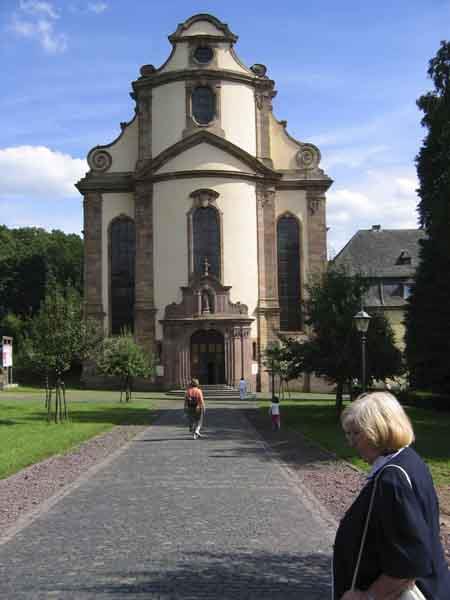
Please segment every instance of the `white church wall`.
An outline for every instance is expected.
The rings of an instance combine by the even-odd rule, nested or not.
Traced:
[[[249,74],[249,70],[245,68],[243,64],[240,63],[232,48],[229,44],[218,44],[217,59],[217,63],[219,69],[231,70],[242,73]]]
[[[126,215],[134,220],[134,197],[133,193],[103,193],[102,212],[102,297],[103,307],[106,314],[105,325],[109,322],[109,245],[108,232],[111,221],[115,218],[121,215]]]
[[[222,178],[185,179],[155,183],[153,208],[154,228],[154,279],[155,305],[158,310],[156,317],[156,337],[162,339],[162,328],[158,321],[163,318],[166,305],[181,301],[180,286],[188,284],[188,264],[187,213],[192,207],[192,199],[189,194],[199,188],[213,189],[220,194],[217,200],[217,207],[222,213],[224,284],[232,286],[230,298],[234,302],[239,301],[249,306],[249,315],[254,317],[254,311],[257,305],[257,292],[258,288],[255,192],[253,183],[232,181]],[[252,336],[256,336],[256,324],[252,328]]]
[[[299,168],[296,160],[296,155],[300,148],[300,144],[296,142],[288,136],[285,129],[282,124],[278,122],[272,114],[270,116],[270,135],[271,153],[274,169],[285,169],[283,170]]]
[[[116,142],[113,142],[111,146],[106,147],[107,152],[112,156],[112,163],[108,172],[115,172],[134,171],[137,159],[138,159],[138,119],[134,119],[132,123],[126,127]]]
[[[225,132],[226,139],[245,150],[250,154],[256,156],[256,127],[254,90],[249,86],[237,83],[223,81],[221,89],[221,115],[222,127]]]
[[[181,43],[183,44],[177,44],[167,63],[163,65],[160,71],[162,73],[170,71],[180,70],[188,68],[188,48],[187,44]]]
[[[160,152],[182,139],[182,133],[186,126],[185,82],[179,81],[153,88],[152,94],[152,150],[153,156],[157,156]]]
[[[188,170],[221,170],[241,172],[254,172],[249,166],[233,156],[217,147],[206,143],[202,143],[189,149],[170,160],[157,170],[156,174]]]
[[[309,269],[309,259],[308,250],[309,246],[308,235],[308,214],[306,198],[306,192],[303,190],[287,190],[283,191],[277,191],[276,198],[276,218],[287,212],[291,213],[298,218],[300,223],[301,249],[301,279],[303,285],[306,281],[306,275]]]

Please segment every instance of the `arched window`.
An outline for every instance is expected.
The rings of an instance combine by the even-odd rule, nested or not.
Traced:
[[[201,125],[209,124],[214,119],[215,109],[215,97],[211,88],[207,86],[197,86],[192,93],[192,114],[196,122]]]
[[[111,334],[119,334],[122,329],[126,328],[132,331],[134,326],[135,268],[135,225],[131,219],[124,217],[113,221],[110,230],[110,256],[111,262],[110,266],[111,280]]]
[[[301,329],[301,315],[300,272],[299,224],[296,218],[287,214],[278,220],[277,229],[278,273],[278,287],[280,311],[280,329],[284,331],[297,331]]]
[[[200,207],[195,210],[193,217],[193,259],[194,273],[200,275],[205,274],[205,266],[208,273],[220,278],[220,227],[218,211],[210,205],[206,207]]]

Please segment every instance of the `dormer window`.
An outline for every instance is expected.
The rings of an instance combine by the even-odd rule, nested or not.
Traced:
[[[396,264],[401,265],[410,265],[411,263],[411,256],[407,250],[402,250],[397,260]]]
[[[192,92],[192,115],[196,123],[202,125],[207,125],[214,119],[215,113],[215,96],[212,90],[209,86],[197,86]]]
[[[196,62],[202,64],[207,64],[211,62],[213,58],[214,53],[211,47],[207,46],[199,46],[193,51],[193,56]]]

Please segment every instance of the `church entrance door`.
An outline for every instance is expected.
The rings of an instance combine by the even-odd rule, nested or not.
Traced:
[[[191,338],[191,376],[199,379],[200,385],[208,385],[221,384],[225,383],[224,339],[222,334],[215,330],[202,330],[193,334]]]

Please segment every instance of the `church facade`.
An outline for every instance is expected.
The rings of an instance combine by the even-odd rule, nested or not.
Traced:
[[[211,15],[199,14],[184,21],[169,38],[173,51],[160,68],[145,64],[131,89],[136,106],[134,119],[121,125],[120,137],[108,144],[96,146],[88,154],[89,173],[76,184],[84,199],[85,277],[85,308],[87,316],[99,320],[109,336],[131,328],[137,342],[156,357],[156,385],[162,389],[185,386],[192,376],[198,377],[202,384],[237,384],[242,376],[254,390],[268,390],[269,377],[263,362],[265,348],[277,340],[279,332],[300,336],[305,334],[300,307],[308,277],[326,267],[326,192],[332,182],[319,166],[321,153],[315,145],[295,140],[286,132],[286,122],[276,120],[271,109],[276,87],[263,64],[246,67],[233,50],[237,38],[226,25]]]

